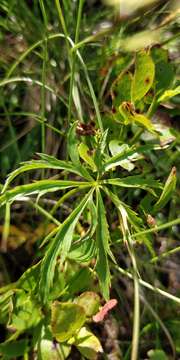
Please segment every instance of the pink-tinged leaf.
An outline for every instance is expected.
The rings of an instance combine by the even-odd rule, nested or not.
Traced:
[[[103,321],[106,316],[110,310],[114,308],[117,304],[117,300],[116,299],[112,299],[108,301],[94,317],[93,315],[93,321],[97,323],[98,322],[99,322]]]

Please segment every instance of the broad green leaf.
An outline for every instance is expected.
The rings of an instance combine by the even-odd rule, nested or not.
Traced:
[[[150,54],[146,51],[142,51],[138,53],[137,53],[136,57],[135,68],[135,73],[132,81],[131,94],[132,101],[135,102],[142,99],[146,94],[152,86],[154,78],[155,72],[155,66]]]
[[[167,62],[168,62],[168,50],[163,48],[164,47],[155,46],[151,48],[151,56],[155,64],[156,67],[156,64],[162,61]]]
[[[80,216],[84,209],[87,205],[93,193],[93,189],[91,189],[87,195],[83,199],[80,203],[63,223],[59,228],[59,230],[47,251],[45,256],[42,262],[41,272],[40,289],[40,293],[45,303],[47,300],[49,291],[52,284],[56,262],[57,257],[61,252],[61,262],[63,262],[67,256],[71,246],[74,229],[78,221]]]
[[[13,359],[22,356],[29,351],[28,340],[28,339],[17,340],[12,342],[8,341],[5,342],[0,344],[0,355],[3,356],[3,359]]]
[[[168,358],[163,350],[159,349],[154,349],[156,350],[149,350],[148,352],[148,356],[150,360],[168,360]]]
[[[162,94],[162,93],[170,87],[171,87],[174,79],[175,74],[173,65],[172,64],[168,62],[168,51],[162,48],[159,48],[155,47],[151,49],[151,53],[153,60],[155,64],[155,81],[154,79],[156,95],[160,93]]]
[[[97,168],[92,155],[90,154],[90,150],[86,144],[85,143],[81,143],[78,147],[79,154],[82,159],[91,167],[93,171],[97,171]]]
[[[9,201],[11,202],[25,196],[35,194],[41,195],[50,192],[58,191],[64,189],[75,187],[80,187],[81,185],[90,186],[90,183],[86,182],[71,181],[57,180],[40,180],[31,184],[23,185],[18,186],[11,190],[9,190],[4,193],[0,196],[0,205],[2,205]]]
[[[133,103],[128,102],[124,102],[120,105],[119,110],[119,111],[122,117],[124,126],[125,125],[134,124],[144,127],[147,130],[154,133],[155,131],[154,125],[151,122],[147,117],[141,114],[136,113],[132,104]]]
[[[180,94],[180,86],[177,86],[175,89],[171,90],[167,90],[158,98],[158,102],[162,102],[166,101],[175,96],[179,94]]]
[[[87,359],[92,360],[96,360],[97,358],[98,353],[102,353],[103,351],[102,347],[97,337],[90,331],[85,327],[82,327],[77,335],[75,339],[75,343],[74,344],[83,356]]]
[[[39,346],[38,351],[38,359],[43,360],[63,360],[67,358],[70,353],[72,347],[66,344],[60,344],[56,343],[56,345],[52,340],[46,339],[42,339]]]
[[[167,203],[171,198],[176,186],[176,169],[177,168],[173,167],[169,176],[164,186],[163,190],[159,199],[154,206],[153,211],[156,212],[165,206]]]
[[[156,67],[156,75],[155,80],[156,92],[157,94],[161,93],[167,89],[172,86],[174,78],[174,69],[172,64],[168,63],[161,61],[163,62],[158,63]],[[163,75],[166,74],[166,76]]]
[[[87,317],[90,317],[96,314],[98,311],[101,304],[100,303],[100,299],[99,295],[94,292],[89,291],[82,293],[76,300],[75,298],[75,302],[79,305],[83,307],[85,311]]]
[[[113,103],[114,108],[116,109],[120,106],[122,102],[127,101],[131,101],[131,91],[132,75],[129,73],[123,73],[114,83],[112,86],[111,90]]]
[[[99,190],[97,190],[97,207],[98,221],[96,233],[97,253],[97,258],[96,269],[98,276],[102,293],[106,301],[109,300],[110,275],[110,273],[108,261],[108,253],[110,252],[109,247],[109,239],[110,239],[106,217],[105,210],[101,194]]]
[[[86,320],[86,317],[85,312],[83,307],[75,303],[61,302],[56,301],[56,302],[52,304],[51,313],[51,328],[53,336],[56,340],[60,342],[64,342],[75,336],[77,332],[84,324]]]

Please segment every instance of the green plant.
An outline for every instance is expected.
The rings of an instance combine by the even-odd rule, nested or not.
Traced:
[[[46,70],[48,63],[48,45],[50,41],[61,39],[68,54],[68,64],[70,71],[70,80],[68,97],[59,96],[64,106],[68,108],[66,123],[62,131],[49,125],[66,140],[66,161],[44,153],[38,153],[39,160],[26,161],[8,176],[0,196],[0,204],[5,210],[5,222],[3,236],[3,248],[6,249],[10,224],[10,212],[15,201],[33,203],[34,207],[45,216],[47,222],[53,222],[56,226],[39,244],[37,263],[31,267],[14,283],[1,288],[0,293],[1,316],[0,320],[12,334],[0,346],[0,351],[5,358],[23,356],[34,351],[38,353],[38,358],[50,358],[65,359],[69,356],[72,346],[76,346],[84,358],[94,359],[103,351],[100,342],[90,329],[90,325],[101,304],[101,299],[109,301],[111,286],[118,271],[134,280],[134,312],[131,359],[138,359],[138,345],[140,337],[140,300],[143,293],[141,287],[144,286],[180,304],[179,298],[141,279],[141,264],[138,252],[142,245],[146,247],[148,256],[153,260],[156,256],[151,235],[164,228],[179,224],[179,219],[172,220],[165,224],[157,226],[155,218],[171,199],[176,185],[176,169],[173,161],[169,160],[169,165],[172,169],[166,181],[162,183],[158,179],[161,175],[160,168],[154,173],[154,165],[158,158],[157,152],[165,154],[165,163],[174,140],[178,142],[178,133],[152,119],[159,106],[179,94],[179,86],[176,80],[174,66],[168,58],[168,50],[152,43],[148,48],[136,49],[136,53],[123,53],[112,62],[112,79],[107,77],[100,92],[100,107],[89,75],[88,68],[81,55],[81,48],[95,37],[79,42],[80,24],[83,1],[79,1],[75,38],[74,43],[69,35],[59,0],[55,2],[63,33],[47,34],[48,21],[44,1],[39,1],[45,29],[43,39],[37,41],[22,54],[9,70],[5,80],[1,82],[1,86],[18,81],[28,81],[21,77],[9,78],[17,67],[34,49],[42,46],[43,67],[41,81],[35,81],[41,88],[41,114],[35,118],[41,123],[41,150],[45,152],[45,127],[47,123],[45,116],[45,102],[46,90],[56,95],[56,91],[46,84]],[[81,70],[88,86],[84,86],[87,102],[92,101],[94,114],[92,123],[82,111],[81,94],[77,78]],[[42,176],[39,180],[10,188],[11,183],[17,176],[42,169]],[[130,269],[118,267],[117,253],[126,248],[131,261]],[[41,200],[50,193],[54,197],[56,191],[58,199],[55,205],[47,211],[40,204]],[[57,211],[65,202],[74,203],[67,217],[63,215],[61,223],[57,218]],[[106,49],[111,50],[117,37],[113,34]],[[46,169],[56,172],[56,178],[46,178]],[[103,99],[106,83],[108,84],[106,97],[110,96],[111,105]],[[139,200],[134,211],[134,190],[138,191]],[[161,350],[154,350],[148,355],[154,359],[158,351],[162,356],[166,357]],[[126,39],[121,39],[123,51],[128,51],[125,45]],[[114,220],[118,225],[113,233],[111,225]],[[81,230],[86,220],[90,228]],[[97,90],[99,86],[98,80],[93,80]],[[155,314],[156,320],[165,329]],[[33,338],[28,339],[29,333]],[[98,278],[99,285],[95,284]]]

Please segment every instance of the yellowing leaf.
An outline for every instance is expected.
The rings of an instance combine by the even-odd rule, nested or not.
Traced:
[[[77,304],[65,302],[64,303],[56,301],[52,306],[51,323],[51,327],[53,336],[60,342],[64,342],[76,335],[77,331],[82,327],[85,322],[86,318],[85,312],[83,307]]]
[[[72,347],[65,344],[57,344],[55,345],[52,340],[46,339],[42,339],[40,343],[39,350],[39,354],[37,355],[41,355],[38,357],[42,360],[63,360],[68,357],[69,354]]]
[[[75,345],[84,357],[90,360],[94,360],[98,358],[97,357],[98,353],[102,353],[103,351],[102,347],[97,337],[92,333],[85,327],[82,327],[79,332],[77,336],[75,341]]]
[[[119,77],[117,79],[113,84],[111,89],[111,93],[113,102],[113,107],[114,105],[115,109],[124,101],[130,101],[131,99],[131,89],[132,75],[129,73],[124,73]]]
[[[100,299],[99,295],[94,292],[93,292],[88,291],[83,293],[76,299],[76,303],[81,306],[84,307],[85,313],[86,311],[86,316],[88,316],[89,317],[94,315],[99,310],[100,304]]]
[[[177,86],[175,89],[171,90],[167,90],[159,97],[158,102],[162,102],[166,101],[175,96],[179,94],[180,94],[180,86]]]
[[[150,55],[145,51],[142,51],[137,54],[136,58],[135,67],[135,72],[132,83],[131,92],[131,97],[133,102],[134,102],[143,98],[149,90],[151,87],[153,83],[155,72],[155,68],[154,63]]]
[[[90,154],[90,150],[86,144],[82,143],[78,146],[78,148],[79,154],[82,159],[94,170],[92,171],[96,171],[97,170],[96,165],[94,161],[92,156]]]
[[[123,102],[119,108],[120,113],[123,119],[124,126],[125,125],[132,124],[136,124],[141,126],[148,130],[149,131],[154,133],[155,131],[155,129],[153,125],[150,120],[145,116],[141,114],[137,114],[135,111],[133,104],[129,102]]]

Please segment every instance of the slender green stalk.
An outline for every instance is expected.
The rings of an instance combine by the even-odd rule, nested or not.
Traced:
[[[152,263],[157,262],[157,261],[169,256],[170,255],[171,255],[180,251],[180,246],[179,246],[175,248],[167,251],[166,252],[161,254],[158,256],[152,258],[150,262]]]
[[[72,66],[71,62],[71,58],[70,49],[68,38],[69,38],[67,29],[65,21],[63,14],[62,8],[59,0],[55,0],[55,2],[59,18],[62,29],[63,30],[66,43],[67,51],[68,55],[68,59],[70,70]]]
[[[65,201],[72,195],[73,195],[79,191],[79,189],[77,188],[73,189],[72,189],[63,195],[57,202],[53,207],[51,211],[51,215],[53,215],[56,211],[63,203]]]
[[[1,251],[6,252],[7,250],[7,244],[10,228],[10,202],[8,202],[6,203],[5,212],[5,220],[3,229],[2,240],[1,247]]]
[[[131,360],[137,360],[138,358],[139,337],[140,327],[140,293],[139,280],[137,264],[136,259],[134,252],[133,246],[132,245],[132,241],[130,236],[127,236],[126,242],[129,254],[130,255],[133,268],[134,291],[134,303],[133,322],[133,332],[132,343]]]
[[[175,219],[164,224],[154,227],[150,229],[145,230],[134,234],[131,236],[134,238],[150,233],[157,232],[165,229],[169,227],[173,227],[172,226],[180,224],[180,218],[176,218],[178,219]]]
[[[83,68],[88,85],[96,113],[98,124],[101,131],[103,131],[103,125],[99,109],[98,103],[96,97],[91,81],[89,77],[87,68],[79,52],[77,52],[77,55],[81,64]],[[7,74],[5,81],[1,82],[0,86],[4,85],[4,83],[13,82],[9,78],[16,68],[25,58],[29,53],[42,44],[43,40],[40,40],[34,44],[22,54],[19,58],[12,66]],[[56,34],[55,34],[48,36],[47,40],[51,40],[59,38],[65,38],[64,34],[60,33]],[[69,37],[68,40],[73,48],[74,45],[73,41]],[[34,82],[40,84],[40,82],[38,81]]]
[[[30,201],[31,206],[32,206],[44,216],[50,221],[51,221],[55,224],[59,226],[60,225],[62,224],[47,211],[38,204],[33,202],[34,201]]]
[[[160,325],[168,340],[172,350],[173,359],[175,359],[176,352],[173,340],[170,333],[165,325],[156,312],[150,304],[146,299],[144,296],[145,295],[140,295],[140,298],[143,303],[144,303],[147,308],[152,314],[153,316],[159,324]]]
[[[139,279],[139,283],[143,286],[151,290],[156,293],[161,295],[179,304],[180,306],[180,298],[177,297],[159,288],[152,285],[145,281],[140,278]],[[113,264],[113,265],[117,270],[119,272],[124,275],[133,280],[133,275],[129,272],[118,266]]]
[[[73,95],[73,91],[74,81],[76,62],[76,51],[71,55],[72,57],[72,65],[70,83],[69,99],[68,114],[68,126],[70,123],[71,118],[71,114]],[[75,43],[75,46],[79,39],[80,25],[84,0],[79,0],[79,5],[78,9],[77,22],[76,27],[75,38],[74,45]]]
[[[158,106],[158,104],[156,96],[154,96],[153,100],[146,114],[146,115],[150,120],[151,118],[154,114],[155,113]]]
[[[4,102],[3,105],[4,113],[7,119],[7,123],[8,125],[11,138],[11,144],[14,144],[13,149],[15,151],[16,155],[16,159],[17,163],[20,163],[21,161],[21,155],[19,150],[18,141],[17,143],[18,137],[15,130],[14,129],[13,124],[12,126],[12,122],[9,116],[8,111]]]
[[[139,339],[140,327],[140,295],[139,276],[139,272],[138,270],[136,258],[133,246],[133,244],[128,223],[128,217],[126,211],[121,205],[118,201],[117,198],[113,198],[115,204],[118,208],[119,212],[119,218],[121,230],[123,234],[123,239],[128,251],[129,255],[130,256],[133,269],[133,275],[132,275],[134,283],[134,302],[133,323],[132,345],[131,356],[131,360],[137,360],[138,358]]]
[[[21,116],[25,116],[33,118],[33,119],[41,124],[42,122],[42,120],[40,116],[36,114],[32,113],[26,113],[16,112],[14,113],[8,113],[9,116],[19,115]],[[22,133],[18,134],[16,138],[9,141],[4,145],[0,148],[0,152],[2,152],[7,148],[17,141],[18,140],[23,136],[25,135],[25,134],[23,130]],[[47,123],[45,118],[44,126],[45,124],[45,127],[49,128],[53,131],[64,137],[65,135],[66,134],[62,131],[58,129],[50,124]],[[0,114],[0,116],[4,116],[6,114]],[[20,161],[19,162],[20,164]]]
[[[38,85],[42,87],[43,85],[44,84],[40,81],[35,79],[33,79],[29,77],[12,77],[14,78],[9,78],[4,80],[0,82],[0,87],[16,82],[25,82]],[[52,93],[63,102],[66,107],[68,107],[67,103],[66,102],[62,97],[58,95],[56,91],[49,86],[45,84],[44,87],[49,91]]]
[[[44,35],[43,52],[43,58],[42,77],[42,83],[43,85],[41,89],[41,118],[42,122],[41,127],[41,150],[44,154],[45,150],[45,117],[46,97],[46,90],[45,86],[46,82],[46,68],[48,57],[47,38],[47,30],[48,22],[43,0],[39,0],[40,4],[41,10],[43,17],[45,29]],[[43,177],[43,172],[42,175]]]

